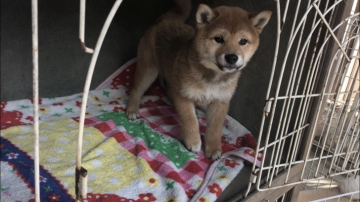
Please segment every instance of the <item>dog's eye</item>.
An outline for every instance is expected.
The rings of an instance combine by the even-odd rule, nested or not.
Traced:
[[[248,43],[249,42],[245,39],[241,39],[239,43],[240,45],[244,45]]]
[[[221,37],[215,37],[214,40],[218,43],[222,43],[220,44],[224,43],[224,39]]]

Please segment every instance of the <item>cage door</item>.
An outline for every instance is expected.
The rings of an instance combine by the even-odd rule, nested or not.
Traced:
[[[266,191],[303,184],[315,182],[319,185],[322,180],[352,173],[354,174],[359,171],[359,126],[360,94],[359,45],[360,13],[354,11],[358,0],[350,1],[339,0],[317,1],[308,0],[289,3],[291,1],[276,1],[277,7],[277,42],[262,121],[259,132],[258,147],[255,155],[262,156],[261,165],[258,169],[254,163],[251,177],[246,195],[252,190],[252,185],[256,185],[256,191]],[[296,6],[296,13],[291,15],[287,13],[289,6]],[[281,181],[275,178],[282,176]]]

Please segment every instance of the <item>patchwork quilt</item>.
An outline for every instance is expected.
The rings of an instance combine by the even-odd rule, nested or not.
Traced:
[[[226,118],[222,132],[222,148],[224,155],[220,160],[213,162],[207,159],[202,152],[195,154],[188,151],[179,139],[181,132],[179,121],[176,111],[170,104],[163,89],[156,83],[151,86],[141,100],[140,113],[140,120],[129,121],[124,113],[128,100],[137,59],[133,59],[120,68],[95,90],[90,91],[86,114],[83,143],[82,160],[82,166],[88,170],[88,195],[84,202],[101,201],[154,202],[152,201],[167,202],[200,201],[204,202],[215,201],[223,191],[241,170],[244,165],[244,160],[253,163],[256,144],[250,132],[239,123],[230,117]],[[82,93],[64,97],[52,97],[39,99],[40,125],[40,193],[41,201],[75,201],[75,171],[78,127],[80,108],[82,104]],[[32,99],[1,102],[1,202],[23,202],[34,201],[34,169],[33,146],[33,103]],[[200,110],[196,110],[201,135],[205,134],[206,127],[205,113]],[[257,164],[261,157],[259,153]]]

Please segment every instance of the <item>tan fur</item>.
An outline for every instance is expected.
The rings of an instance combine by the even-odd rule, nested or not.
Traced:
[[[190,0],[175,0],[178,10],[173,10],[165,14],[156,25],[152,26],[145,34],[141,40],[138,49],[138,63],[135,75],[134,86],[131,92],[129,103],[126,112],[129,119],[135,119],[139,117],[139,103],[141,97],[157,76],[161,75],[165,79],[168,95],[174,104],[180,118],[184,143],[189,150],[197,153],[201,148],[198,121],[195,114],[195,106],[201,106],[206,108],[207,118],[207,130],[205,136],[205,156],[214,160],[221,157],[221,131],[225,117],[228,111],[230,101],[235,91],[240,74],[240,70],[244,68],[258,47],[259,41],[259,35],[270,18],[271,12],[265,11],[258,14],[250,14],[240,8],[223,6],[213,9],[205,5],[200,5],[196,14],[197,28],[195,29],[183,23],[189,14],[190,6]],[[236,55],[237,59],[235,63],[230,61],[227,55]],[[218,43],[214,38],[222,36],[224,43]],[[244,45],[239,44],[240,39],[247,39],[248,43]]]

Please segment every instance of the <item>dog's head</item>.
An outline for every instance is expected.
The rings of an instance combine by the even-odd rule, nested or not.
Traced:
[[[208,68],[224,72],[235,72],[244,68],[255,52],[259,44],[259,35],[264,27],[268,22],[271,16],[272,12],[268,11],[264,11],[259,13],[249,13],[240,8],[234,7],[227,7],[223,6],[213,9],[201,3],[196,13],[197,33],[195,40],[196,48],[199,55],[199,59],[202,64]]]

